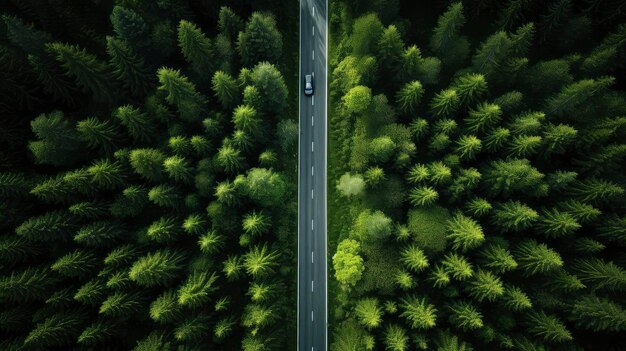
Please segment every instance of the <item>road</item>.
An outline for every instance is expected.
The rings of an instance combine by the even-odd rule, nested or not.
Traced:
[[[298,351],[324,351],[328,350],[327,341],[327,253],[326,218],[327,123],[327,0],[300,0],[300,67],[299,124],[300,134],[299,138],[298,197]],[[314,96],[306,96],[303,92],[305,74],[313,74]]]

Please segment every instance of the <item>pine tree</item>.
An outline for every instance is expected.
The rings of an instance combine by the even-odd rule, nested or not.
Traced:
[[[148,39],[149,35],[148,30],[148,26],[143,18],[133,10],[120,6],[115,6],[110,17],[110,18],[115,34],[123,40],[127,42],[137,49],[142,48],[149,43]]]
[[[218,234],[214,231],[210,231],[205,234],[201,236],[198,242],[200,249],[203,253],[213,253],[219,250],[223,247],[224,243],[224,237]]]
[[[451,306],[448,307],[451,314],[449,318],[452,325],[457,328],[465,331],[479,329],[483,327],[483,317],[481,313],[470,303],[463,301],[453,303]]]
[[[105,320],[97,320],[86,328],[83,331],[78,337],[77,342],[78,344],[87,345],[95,345],[102,344],[111,339],[115,336],[118,331],[116,328],[116,324]]]
[[[473,135],[462,135],[457,141],[457,147],[455,151],[461,159],[468,160],[474,159],[477,153],[479,153],[482,148],[482,143],[480,139]]]
[[[482,103],[477,106],[477,108],[469,112],[469,117],[465,119],[466,129],[470,132],[479,132],[489,128],[499,123],[502,117],[502,111],[499,105],[489,103]]]
[[[516,260],[526,275],[533,275],[539,273],[546,273],[562,266],[563,262],[559,254],[555,251],[549,248],[547,245],[538,243],[535,240],[529,239],[519,243],[514,252]]]
[[[601,259],[595,258],[589,259],[581,259],[576,261],[572,267],[578,278],[586,285],[590,286],[594,289],[598,290],[599,289],[611,291],[623,291],[626,287],[626,271],[621,267],[615,264],[611,261],[607,262]]]
[[[467,288],[469,295],[479,302],[486,300],[491,302],[501,297],[505,291],[502,283],[499,277],[488,271],[484,270],[478,270],[471,280],[468,283]]]
[[[70,164],[75,161],[67,157],[67,155],[75,155],[81,146],[78,135],[74,130],[67,119],[65,119],[63,113],[59,111],[55,111],[51,113],[40,115],[31,122],[31,128],[40,140],[32,141],[28,144],[29,149],[33,154],[37,163],[53,164],[57,166]]]
[[[235,13],[230,8],[226,6],[222,6],[220,9],[219,16],[218,27],[221,33],[225,34],[230,40],[234,40],[241,29],[243,29],[243,22],[239,16]]]
[[[430,106],[430,110],[432,114],[436,117],[448,117],[455,113],[459,107],[460,103],[460,97],[455,89],[446,89],[436,94],[431,101]]]
[[[24,340],[24,347],[29,348],[47,348],[57,346],[66,346],[71,344],[71,340],[75,339],[80,330],[80,326],[85,320],[85,314],[81,311],[76,311],[60,314],[55,314],[37,324],[33,330],[31,330]]]
[[[556,317],[549,315],[542,311],[536,312],[533,311],[527,314],[527,328],[528,332],[537,337],[543,338],[544,340],[552,342],[562,342],[569,341],[573,339],[570,332],[566,328],[564,324]]]
[[[384,335],[384,339],[385,349],[391,351],[407,351],[409,347],[409,338],[405,329],[398,325],[394,324],[389,324],[385,329]]]
[[[575,113],[575,109],[587,101],[592,97],[605,90],[614,83],[614,78],[610,77],[602,77],[596,80],[590,79],[581,80],[564,87],[561,92],[548,99],[546,103],[546,112],[549,114],[554,114],[558,116],[561,116],[568,113]]]
[[[101,315],[113,317],[121,317],[135,313],[137,313],[144,307],[145,299],[138,293],[127,293],[118,291],[107,297],[100,306],[99,312]]]
[[[504,294],[502,298],[505,307],[512,311],[519,311],[529,309],[533,307],[533,305],[529,297],[519,288],[515,286],[506,286]]]
[[[178,298],[176,292],[172,290],[168,290],[163,293],[156,299],[151,303],[149,311],[151,318],[155,321],[162,324],[168,323],[172,322],[176,320],[181,316],[182,312],[182,306],[178,302]]]
[[[364,298],[358,301],[357,301],[355,306],[354,311],[358,320],[362,325],[368,329],[373,329],[379,327],[382,321],[382,310],[379,305],[379,301],[374,298]]]
[[[584,180],[578,181],[573,183],[569,190],[572,195],[581,201],[595,203],[605,202],[610,199],[618,196],[624,193],[624,189],[619,185],[607,180],[596,178],[589,178]]]
[[[195,85],[191,82],[177,70],[163,67],[159,69],[157,73],[160,85],[158,89],[167,93],[166,101],[175,106],[181,119],[185,121],[192,122],[201,120],[204,116],[206,107],[205,106],[206,100],[196,90]]]
[[[155,221],[147,228],[146,233],[146,237],[157,242],[164,243],[169,243],[179,239],[180,235],[180,223],[177,217],[170,216],[164,216]]]
[[[74,241],[75,241],[84,245],[98,247],[106,246],[114,244],[115,240],[122,236],[124,233],[123,227],[118,224],[107,221],[97,221],[84,226],[78,231],[74,237]]]
[[[495,207],[492,222],[506,231],[520,231],[530,227],[539,219],[539,215],[536,211],[524,204],[518,201],[507,201],[509,202],[499,204]]]
[[[421,249],[414,245],[411,245],[402,250],[400,259],[402,263],[406,265],[410,269],[415,272],[419,272],[425,269],[429,266],[429,262],[427,257]]]
[[[243,260],[243,264],[248,274],[255,278],[265,277],[273,272],[278,263],[276,262],[279,256],[278,252],[269,250],[266,245],[261,246],[257,245],[252,247],[245,255]]]
[[[113,114],[126,129],[128,133],[135,141],[142,142],[147,142],[153,139],[156,132],[153,122],[147,113],[142,113],[139,109],[129,105],[125,105],[117,108],[117,109]]]
[[[496,245],[492,244],[483,249],[480,254],[482,258],[482,266],[491,270],[497,273],[503,273],[517,268],[518,264],[514,258],[511,254],[506,248]]]
[[[84,277],[94,272],[98,265],[97,257],[90,252],[82,250],[76,250],[68,254],[59,258],[55,263],[50,266],[52,270],[66,277]]]
[[[597,332],[601,331],[618,332],[623,332],[626,328],[626,311],[617,303],[606,298],[598,297],[594,295],[586,295],[576,300],[572,307],[571,314],[571,318],[578,327]]]
[[[562,212],[557,209],[552,209],[550,210],[544,210],[537,224],[538,230],[548,237],[552,238],[570,235],[580,228],[581,226],[571,214],[567,212]]]
[[[152,188],[148,193],[148,198],[154,203],[162,207],[168,207],[174,209],[179,208],[183,200],[182,195],[179,190],[175,187],[166,185],[159,185]]]
[[[113,88],[111,84],[110,74],[105,63],[97,59],[96,56],[89,54],[86,50],[79,47],[61,43],[50,43],[46,45],[47,51],[56,58],[66,71],[66,75],[73,77],[78,85],[85,91],[90,92],[97,99],[105,102],[111,100],[113,93]]]
[[[250,17],[243,31],[239,32],[237,40],[237,50],[239,53],[243,64],[249,66],[261,61],[277,62],[281,56],[283,43],[281,33],[277,30],[275,19],[270,15],[255,12]]]
[[[211,42],[195,24],[185,20],[180,20],[178,27],[178,44],[186,60],[191,63],[195,70],[199,72],[202,70],[210,70],[213,66]]]
[[[236,80],[230,75],[222,71],[216,71],[212,79],[212,88],[216,97],[220,102],[224,108],[229,109],[235,106],[239,101],[241,99],[240,94],[239,86]]]
[[[201,306],[207,302],[210,297],[210,294],[216,290],[215,283],[218,277],[215,273],[209,274],[206,272],[194,272],[189,275],[186,282],[178,289],[178,302],[182,307],[196,308]]]
[[[154,83],[154,79],[143,59],[124,41],[113,37],[107,36],[107,53],[110,57],[109,62],[109,68],[115,78],[126,87],[129,91],[135,95],[142,96],[146,95]]]
[[[462,105],[467,106],[474,103],[483,98],[487,92],[487,83],[483,74],[466,74],[456,78],[452,86],[458,94]]]
[[[472,264],[464,257],[455,253],[450,253],[445,256],[441,263],[444,271],[455,279],[461,281],[466,280],[474,275]]]
[[[161,151],[154,149],[136,149],[131,151],[130,156],[130,163],[134,171],[145,178],[152,181],[159,181],[163,179],[164,175],[163,163],[165,159],[165,155]]]
[[[412,189],[409,194],[409,199],[412,205],[417,206],[431,206],[435,204],[439,197],[439,195],[437,191],[431,187],[427,186],[417,187]]]
[[[455,250],[466,251],[480,246],[484,240],[484,234],[481,226],[477,222],[470,218],[458,213],[448,221],[447,226],[448,234],[446,239],[451,240],[453,249]]]
[[[150,253],[136,260],[130,269],[129,274],[130,279],[141,286],[149,287],[158,286],[163,286],[169,283],[177,277],[179,271],[182,267],[183,261],[183,256],[178,252],[168,249],[164,249]]]
[[[465,23],[465,17],[463,13],[463,5],[460,1],[450,5],[445,13],[439,17],[437,25],[430,40],[430,47],[445,63],[451,66],[456,66],[464,60],[469,51],[469,43],[466,38],[458,35],[459,31]]]
[[[400,306],[403,312],[399,315],[407,320],[413,329],[425,330],[430,329],[436,326],[437,314],[438,310],[432,305],[427,302],[425,298],[421,298],[416,296],[409,296],[400,300],[401,302]]]
[[[24,301],[26,302],[40,300],[44,299],[49,296],[50,291],[58,281],[58,278],[50,273],[49,269],[43,268],[30,267],[22,271],[14,271],[8,276],[4,276],[0,277],[0,300],[3,301],[15,302]]]
[[[424,89],[422,85],[419,81],[413,81],[404,85],[402,89],[397,92],[396,99],[398,104],[401,110],[407,113],[414,113],[416,109],[419,104],[424,93]]]

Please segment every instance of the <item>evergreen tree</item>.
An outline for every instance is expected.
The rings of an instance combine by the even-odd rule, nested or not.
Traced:
[[[65,70],[67,75],[73,77],[78,85],[84,90],[90,92],[97,100],[108,101],[111,99],[113,89],[107,68],[105,63],[97,59],[94,55],[87,53],[87,51],[76,46],[59,43],[50,43],[45,45],[48,52],[55,57]]]
[[[205,100],[196,90],[195,85],[191,82],[177,70],[166,68],[161,68],[157,72],[160,85],[158,89],[167,93],[166,101],[175,106],[181,119],[191,122],[200,120],[205,112]]]
[[[250,17],[243,31],[239,32],[237,40],[237,48],[243,64],[249,66],[261,61],[277,62],[281,56],[283,43],[282,37],[276,26],[276,22],[273,16],[255,12]]]

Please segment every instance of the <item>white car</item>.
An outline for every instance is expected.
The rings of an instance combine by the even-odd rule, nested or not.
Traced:
[[[306,75],[305,78],[305,82],[304,91],[305,95],[313,95],[313,82],[312,75]]]

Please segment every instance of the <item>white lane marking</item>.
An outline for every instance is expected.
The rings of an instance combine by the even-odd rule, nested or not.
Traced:
[[[311,125],[314,126],[314,116],[312,116],[311,121]]]
[[[312,29],[312,36],[316,35],[315,34],[315,26],[313,26]]]
[[[312,279],[311,284],[311,290],[313,293],[314,289],[314,282]]]
[[[314,166],[312,166],[311,169],[311,174],[313,177],[314,173]]]
[[[312,96],[312,100],[310,101],[312,101],[312,105],[314,105],[314,96]]]
[[[311,149],[313,153],[314,151],[314,142],[311,143]]]
[[[311,314],[311,321],[314,321],[314,313],[312,309]]]
[[[312,60],[315,60],[315,52],[313,49],[312,54]]]
[[[312,218],[311,223],[311,228],[313,232],[314,223],[314,220]]]
[[[313,188],[311,191],[311,199],[315,198],[314,197]]]
[[[312,250],[311,255],[311,263],[314,263],[314,253]]]
[[[315,15],[315,7],[312,8],[312,14],[314,18]]]

